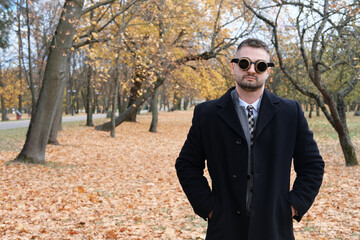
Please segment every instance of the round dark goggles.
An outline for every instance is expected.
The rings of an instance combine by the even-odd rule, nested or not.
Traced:
[[[250,62],[252,61],[248,58],[244,57],[239,59],[237,58],[232,59],[231,62],[238,63],[238,65],[243,71],[247,71],[251,66],[251,64],[254,64],[255,66],[255,71],[258,73],[262,73],[266,71],[268,67],[273,67],[275,66],[274,63],[267,63],[267,62],[263,60],[259,60],[255,62]]]

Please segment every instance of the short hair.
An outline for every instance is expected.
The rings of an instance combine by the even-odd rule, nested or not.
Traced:
[[[243,47],[247,46],[255,48],[260,48],[265,50],[269,55],[270,57],[270,53],[268,45],[264,42],[258,39],[254,38],[248,38],[240,43],[237,48],[236,52],[237,52]]]

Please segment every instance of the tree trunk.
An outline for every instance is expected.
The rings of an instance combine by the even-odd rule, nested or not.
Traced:
[[[115,130],[116,126],[115,122],[116,116],[117,103],[118,89],[119,86],[118,79],[117,77],[115,80],[115,87],[113,99],[112,104],[111,121],[111,131],[110,136],[114,138],[115,138]]]
[[[128,103],[128,107],[129,107],[134,104],[134,103],[139,97],[139,92],[141,89],[142,84],[142,80],[140,79],[141,75],[142,74],[136,74],[135,76],[135,80],[134,84],[131,88],[130,93],[130,98]],[[135,111],[134,111],[127,117],[125,121],[134,122],[136,122],[136,116],[139,109],[140,105],[136,107]],[[139,71],[141,70],[136,70]]]
[[[80,99],[78,93],[77,94],[76,101],[74,100],[76,103],[75,114],[79,114],[80,108]]]
[[[320,108],[316,103],[316,116],[319,117],[320,115]]]
[[[312,117],[313,105],[311,102],[309,108],[309,113],[308,117],[311,118]]]
[[[173,110],[181,110],[181,100],[182,100],[180,96],[176,91],[174,94],[173,106]]]
[[[345,158],[346,166],[353,166],[358,165],[355,149],[353,144],[352,144],[350,136],[348,132],[344,132],[346,133],[342,135],[338,134],[340,143],[342,148],[343,153]]]
[[[342,96],[339,94],[336,99],[336,105],[338,113],[340,119],[340,123],[335,123],[335,130],[337,131],[339,138],[340,144],[342,148],[345,159],[346,164],[347,166],[351,166],[358,165],[355,149],[352,143],[347,126],[346,119],[346,105]]]
[[[111,131],[110,136],[114,138],[115,138],[115,130],[116,126],[115,122],[117,106],[118,99],[119,83],[119,74],[120,76],[119,69],[119,65],[120,51],[118,51],[117,54],[116,63],[115,76],[114,81],[115,87],[113,95],[112,104],[111,123]]]
[[[158,104],[159,88],[155,89],[151,102],[152,118],[151,126],[150,127],[149,131],[152,132],[157,132],[158,116]]]
[[[147,88],[144,94],[143,94],[131,105],[115,119],[115,125],[118,126],[128,118],[130,114],[136,113],[137,109],[151,96],[151,93],[164,83],[165,77],[163,78],[158,78],[154,85]],[[111,131],[111,121],[95,127],[95,130],[106,131]]]
[[[62,125],[61,127],[62,122],[63,104],[63,99],[61,96],[58,103],[56,103],[56,106],[54,119],[52,124],[48,142],[48,144],[59,145],[61,145],[60,144],[57,139],[57,137],[58,131],[62,129]],[[68,64],[66,64],[66,73],[68,78],[67,81],[69,79],[70,69],[70,58],[68,58]],[[60,89],[63,89],[63,92],[65,89],[67,80],[60,82]],[[67,91],[66,91],[67,93],[69,92]]]
[[[358,103],[357,109],[354,113],[354,116],[360,116],[360,103]]]
[[[67,59],[71,48],[75,31],[75,24],[81,15],[84,0],[67,0],[64,4],[63,10],[59,19],[59,23],[52,41],[44,74],[43,82],[35,111],[31,119],[27,134],[26,140],[22,150],[18,156],[12,162],[18,162],[40,164],[45,164],[45,152],[56,111],[57,104],[63,96],[62,82],[66,81],[68,74],[66,73],[67,69],[66,64],[68,63]]]
[[[22,63],[21,65],[23,58],[22,60],[23,56],[22,40],[21,31],[21,9],[22,3],[23,2],[19,1],[17,3],[17,28],[18,46],[18,72],[19,70],[18,76],[20,84],[20,88],[22,84]],[[18,97],[19,101],[19,112],[22,113],[22,96],[20,93]]]
[[[119,92],[118,90],[117,97],[117,109],[118,107],[117,111],[120,113],[122,112],[121,109],[122,109],[123,101],[122,96]]]
[[[49,137],[48,144],[56,145],[60,145],[60,144],[57,139],[57,135],[59,130],[60,130],[62,122],[62,101],[58,102],[60,103],[57,103],[56,111],[52,125]]]
[[[27,37],[28,43],[27,41],[28,49],[28,65],[29,87],[31,92],[32,106],[32,113],[33,115],[36,107],[36,98],[35,87],[33,77],[32,65],[31,56],[31,39],[30,32],[31,34],[30,27],[30,21],[29,8],[28,1],[26,1],[26,17],[27,33]]]
[[[190,101],[188,97],[185,97],[184,100],[184,105],[183,106],[184,110],[187,110],[189,106]]]
[[[348,133],[348,131],[346,119],[346,105],[343,98],[339,94],[336,99],[336,106],[340,121],[341,121],[341,125],[337,126],[337,128],[343,129],[345,130],[343,131]]]
[[[94,126],[93,121],[93,117],[92,119],[93,113],[91,104],[92,100],[92,89],[91,84],[92,68],[89,64],[88,66],[87,84],[87,86],[86,101],[86,109],[87,117],[86,126]]]
[[[90,62],[90,58],[89,56],[85,57],[87,58],[87,88],[86,103],[87,117],[86,126],[94,126],[93,122],[93,118],[92,99],[92,90],[91,83],[93,71],[92,70],[92,66],[88,63]],[[90,14],[90,22],[92,25],[93,15],[93,11],[91,11]],[[89,47],[89,51],[88,53],[90,56],[91,48],[92,50],[92,46],[90,43]],[[93,4],[93,0],[91,0],[91,4]]]
[[[71,102],[70,104],[71,98],[71,89],[65,89],[66,99],[65,113],[66,115],[70,114],[70,106]]]
[[[126,111],[127,107],[127,103],[128,99],[127,98],[127,94],[126,90],[124,90],[122,96],[122,103],[120,107],[119,105],[119,113],[121,113],[125,111]]]
[[[5,103],[5,99],[1,94],[1,112],[2,118],[1,116],[2,121],[7,121],[7,112]]]
[[[350,106],[350,112],[351,112],[355,111],[356,107],[356,101],[352,101],[351,105]]]
[[[22,96],[20,93],[18,96],[18,102],[19,100],[18,105],[18,109],[20,113],[24,112],[21,110],[23,110],[22,103]]]

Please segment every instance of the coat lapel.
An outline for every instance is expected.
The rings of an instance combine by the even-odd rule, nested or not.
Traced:
[[[229,126],[239,135],[245,140],[246,140],[245,136],[242,129],[241,124],[236,111],[235,108],[233,101],[232,102],[231,92],[234,88],[235,87],[231,87],[218,101],[217,106],[219,107],[218,114],[223,121],[225,121],[228,126]]]
[[[255,138],[260,134],[265,127],[275,115],[278,111],[279,108],[275,105],[279,102],[279,99],[274,95],[267,90],[265,89],[263,94],[262,101],[260,106],[260,110],[255,130]]]

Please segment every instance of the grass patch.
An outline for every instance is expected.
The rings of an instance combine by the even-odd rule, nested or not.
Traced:
[[[328,122],[323,113],[322,114],[321,112],[319,117],[313,114],[312,118],[308,118],[308,114],[309,113],[305,112],[305,116],[306,116],[309,124],[309,128],[313,131],[314,135],[320,138],[325,138],[329,137],[333,139],[338,139],[338,135],[329,122]],[[347,117],[346,119],[351,138],[356,137],[356,138],[360,138],[360,117],[358,116],[354,116],[354,112],[349,112],[351,113],[347,113]]]
[[[12,128],[14,129],[10,129],[0,130],[0,152],[7,152],[11,151],[15,152],[20,151],[23,146],[28,128]]]

